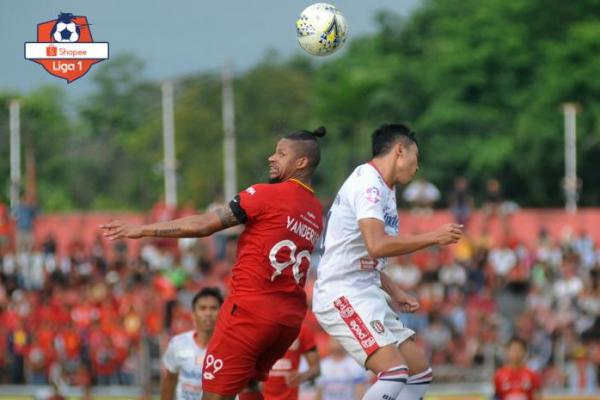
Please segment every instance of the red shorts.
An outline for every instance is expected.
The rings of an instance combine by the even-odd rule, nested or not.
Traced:
[[[283,356],[299,334],[301,327],[289,327],[259,318],[248,311],[239,307],[231,300],[227,299],[221,309],[212,338],[209,343],[203,365],[203,374],[202,383],[203,391],[224,396],[231,396],[239,393],[247,386],[250,380],[264,381],[275,362]]]

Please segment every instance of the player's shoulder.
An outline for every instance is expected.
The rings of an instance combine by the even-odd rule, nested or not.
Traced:
[[[244,192],[251,196],[264,194],[266,192],[271,192],[273,188],[273,184],[261,183],[257,183],[247,187],[244,191]]]
[[[187,331],[173,336],[169,341],[169,345],[177,345],[183,343],[185,343],[191,340],[193,340],[194,331],[192,329],[191,331]]]
[[[385,186],[385,183],[382,178],[378,171],[369,163],[365,163],[356,167],[350,175],[346,181],[354,187],[367,185],[370,186]]]

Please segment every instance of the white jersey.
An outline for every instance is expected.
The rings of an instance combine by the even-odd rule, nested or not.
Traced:
[[[167,349],[163,357],[163,366],[170,372],[178,375],[178,381],[176,389],[176,400],[201,400],[202,396],[202,367],[206,349],[199,347],[194,339],[195,331],[189,331],[184,333],[177,335],[170,339]]]
[[[395,189],[388,187],[374,165],[369,162],[357,167],[342,185],[329,212],[322,244],[323,254],[317,270],[317,278],[314,289],[313,309],[331,308],[331,301],[341,294],[353,295],[373,286],[380,287],[380,272],[387,264],[387,258],[373,259],[369,256],[358,225],[359,220],[369,218],[379,219],[384,223],[386,235],[398,235],[398,219]]]
[[[367,372],[361,367],[350,357],[346,355],[343,359],[335,360],[330,357],[323,359],[321,363],[321,374],[317,381],[317,385],[322,389],[322,400],[351,400],[356,398],[355,389],[357,384],[365,384],[368,380]]]

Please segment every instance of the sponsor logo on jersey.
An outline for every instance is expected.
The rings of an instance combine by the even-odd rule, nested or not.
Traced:
[[[380,334],[382,334],[383,333],[385,329],[384,326],[381,321],[377,320],[374,320],[370,322],[370,324],[375,331]]]
[[[378,203],[381,199],[381,195],[379,189],[376,187],[370,187],[366,189],[366,198],[369,202],[374,204]]]
[[[257,192],[256,191],[253,187],[250,187],[245,190],[245,191],[251,195],[253,195]]]

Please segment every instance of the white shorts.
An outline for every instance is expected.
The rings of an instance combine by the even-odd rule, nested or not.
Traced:
[[[387,293],[377,287],[373,287],[356,294],[339,297],[333,300],[329,306],[316,309],[314,313],[320,324],[327,333],[336,339],[357,362],[364,366],[368,357],[381,347],[394,343],[399,344],[413,337],[415,332],[405,327],[401,320],[388,303]]]

